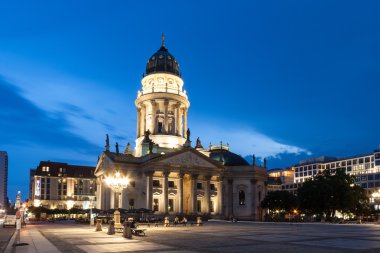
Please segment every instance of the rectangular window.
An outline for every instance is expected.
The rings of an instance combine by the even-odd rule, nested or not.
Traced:
[[[153,201],[153,211],[159,211],[159,199],[156,199],[156,197]]]
[[[153,187],[160,187],[160,181],[158,180],[153,180]]]
[[[370,174],[372,175],[368,175],[368,180],[374,180],[374,175]]]
[[[364,190],[365,189],[367,188],[367,183],[362,183],[361,186]]]
[[[366,181],[367,179],[367,177],[365,176],[361,176],[361,181]]]
[[[374,182],[369,182],[368,184],[368,188],[374,188]]]
[[[201,200],[197,200],[197,212],[200,213],[201,213],[202,210],[201,205]]]
[[[350,166],[347,167],[347,172],[351,172],[352,171],[352,167]]]
[[[365,160],[366,163],[369,163],[370,161],[370,157],[366,157]]]
[[[359,164],[362,164],[364,161],[364,159],[362,158],[359,159]]]
[[[197,183],[197,189],[201,190],[202,188],[202,183]]]
[[[355,160],[354,158],[353,163],[355,166],[358,162],[358,160],[356,159]]]
[[[375,182],[375,187],[380,187],[380,181],[376,181],[378,182]]]
[[[215,212],[214,203],[215,205],[214,201],[211,200],[210,203],[210,211],[211,213]]]
[[[168,187],[170,188],[174,188],[175,187],[174,182],[175,181],[168,181]]]
[[[173,199],[169,199],[168,202],[168,210],[169,212],[173,212],[174,210],[174,200]]]
[[[379,173],[375,175],[375,179],[378,180],[380,180],[380,174]]]
[[[347,165],[352,165],[352,161],[350,159],[348,162],[347,160]]]
[[[210,190],[215,191],[216,190],[215,185],[216,184],[210,184]]]
[[[380,153],[376,153],[375,155],[375,159],[380,159]]]
[[[376,166],[380,166],[380,160],[376,160],[375,163]]]
[[[346,166],[346,161],[343,161],[342,164],[342,166]]]

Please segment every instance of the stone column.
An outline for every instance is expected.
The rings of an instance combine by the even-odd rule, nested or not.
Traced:
[[[163,174],[164,178],[163,187],[163,201],[164,199],[163,203],[164,207],[163,209],[165,214],[169,213],[168,212],[168,177],[170,173],[169,171],[164,171]]]
[[[217,213],[220,215],[224,214],[223,213],[223,179],[220,177],[218,180],[217,191],[218,207]]]
[[[257,179],[251,179],[251,198],[250,198],[252,202],[251,205],[251,216],[253,220],[256,220],[256,215],[257,205],[256,200],[257,202],[256,193],[256,185]]]
[[[197,188],[196,186],[197,182],[198,174],[191,174],[190,177],[190,191],[191,195],[190,196],[191,200],[190,205],[190,209],[191,213],[197,213]]]
[[[169,101],[166,99],[164,102],[164,131],[162,132],[167,133],[168,133],[168,111]]]
[[[176,121],[176,131],[178,136],[181,136],[181,120],[180,109],[181,111],[180,107],[180,103],[177,103],[176,106],[176,111],[177,109],[176,114],[177,112]]]
[[[141,118],[140,120],[141,116],[141,108],[137,108],[137,137],[138,139],[141,135],[140,136],[141,132],[140,128],[141,126]]]
[[[146,129],[146,106],[144,105],[141,106],[140,119],[140,136],[144,136]]]
[[[179,176],[178,185],[178,213],[183,213],[183,179],[184,175],[183,173],[179,173],[178,178]]]
[[[151,171],[149,171],[145,173],[146,177],[146,208],[150,210],[152,210],[153,196],[153,172]]]
[[[151,120],[151,133],[154,134],[155,134],[156,120],[156,109],[157,111],[156,107],[157,103],[153,100],[151,100],[152,111],[151,116],[152,117]]]
[[[206,211],[204,212],[208,214],[210,213],[210,182],[211,176],[207,175],[209,176],[205,176],[206,181],[205,190],[205,195],[206,203],[205,208],[202,208]]]
[[[183,128],[184,137],[187,138],[187,110],[189,109],[185,108],[184,109],[183,113],[184,117],[184,121]]]

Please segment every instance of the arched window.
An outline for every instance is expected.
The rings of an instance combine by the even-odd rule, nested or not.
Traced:
[[[245,192],[242,190],[240,190],[239,193],[239,205],[245,205]]]

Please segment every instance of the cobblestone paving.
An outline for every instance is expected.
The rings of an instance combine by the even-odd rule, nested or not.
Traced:
[[[319,252],[336,253],[350,252],[354,253],[375,252],[380,252],[380,225],[355,225],[307,224],[272,223],[244,223],[208,222],[202,227],[171,227],[147,228],[145,237],[135,237],[131,240],[122,238],[120,234],[108,236],[105,227],[102,232],[95,232],[87,226],[82,225],[48,224],[37,227],[39,231],[62,252],[165,252],[176,253],[205,252],[256,252],[275,253],[300,252],[315,253]]]

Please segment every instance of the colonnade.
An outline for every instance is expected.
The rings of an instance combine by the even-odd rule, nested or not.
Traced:
[[[145,132],[149,129],[152,134],[157,134],[157,130],[156,127],[157,123],[156,116],[160,103],[163,103],[163,119],[163,133],[168,133],[173,135],[180,136],[186,138],[187,122],[187,118],[188,108],[184,107],[180,102],[174,103],[169,103],[170,99],[166,99],[162,101],[150,100],[140,104],[137,108],[137,138],[144,136]],[[174,125],[170,130],[169,123],[169,111],[173,112]],[[147,115],[151,114],[151,120],[149,123]],[[151,104],[145,104],[146,102]]]
[[[187,203],[187,207],[185,211],[184,204],[185,200],[184,191],[184,178],[186,174],[179,172],[176,179],[177,185],[177,191],[175,196],[175,200],[178,201],[175,210],[169,210],[176,213],[182,213],[186,212],[191,213],[198,213],[198,194],[197,183],[202,182],[204,186],[202,189],[203,196],[201,197],[202,201],[205,205],[200,212],[203,213],[211,213],[211,176],[208,175],[204,176],[197,174],[188,174],[187,178],[189,185],[187,192],[190,199]],[[162,176],[162,186],[158,187],[161,189],[160,199],[162,200],[162,208],[160,208],[159,212],[168,213],[169,200],[169,196],[168,192],[169,188],[168,184],[170,172],[163,171]],[[153,190],[153,172],[146,172],[147,187],[146,191],[147,197],[147,208],[153,210],[154,193]],[[221,180],[219,180],[212,183],[216,184],[215,208],[213,213],[217,213],[220,214],[222,210],[222,190],[223,184]],[[203,177],[205,179],[199,179]]]

